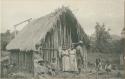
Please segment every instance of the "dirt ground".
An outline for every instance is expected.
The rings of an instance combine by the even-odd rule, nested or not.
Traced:
[[[99,71],[98,76],[96,72],[80,72],[82,73],[78,75],[68,72],[66,72],[58,73],[58,75],[53,77],[51,76],[47,76],[49,75],[42,76],[36,79],[125,79],[125,74],[122,70],[120,71],[115,70],[114,72],[114,70],[108,74],[105,72],[100,72]]]
[[[125,79],[125,74],[122,69],[121,71],[115,70],[114,72],[114,70],[108,74],[105,72],[100,72],[99,71],[98,76],[96,72],[81,72],[81,74],[77,75],[78,74],[74,74],[70,72],[60,72],[56,74],[58,75],[54,76],[46,75],[42,75],[38,77],[38,76],[34,78],[28,77],[30,78],[26,77],[28,78],[1,78],[4,79]],[[120,71],[120,75],[119,73]]]

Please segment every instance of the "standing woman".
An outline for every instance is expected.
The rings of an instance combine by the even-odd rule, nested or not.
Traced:
[[[73,72],[78,72],[77,63],[76,56],[76,52],[75,45],[73,43],[72,46],[70,50],[69,49],[70,59],[70,71]]]
[[[62,66],[63,64],[62,70],[65,72],[70,71],[70,64],[69,53],[67,49],[66,51],[66,47],[62,47],[64,48],[62,51]]]

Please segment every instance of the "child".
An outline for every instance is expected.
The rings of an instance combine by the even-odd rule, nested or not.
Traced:
[[[45,65],[44,61],[40,60],[41,61],[35,60],[37,61],[33,64],[35,64],[35,69],[34,67],[35,71],[35,76],[36,78],[45,77],[46,73],[47,73],[47,69]]]
[[[55,76],[56,74],[56,66],[57,66],[56,62],[56,58],[52,58],[52,62],[51,65],[52,73],[51,71],[52,76]]]

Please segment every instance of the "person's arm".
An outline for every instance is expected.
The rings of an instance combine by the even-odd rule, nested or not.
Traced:
[[[80,55],[83,59],[83,52],[84,54],[82,47],[79,47]]]

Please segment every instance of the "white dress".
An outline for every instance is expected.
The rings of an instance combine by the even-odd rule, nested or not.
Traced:
[[[74,49],[69,51],[70,55],[70,71],[78,71],[77,65],[76,54],[76,50]]]
[[[64,50],[66,51],[62,51],[62,59],[63,71],[70,71],[70,63],[69,58],[69,54],[68,50]]]

